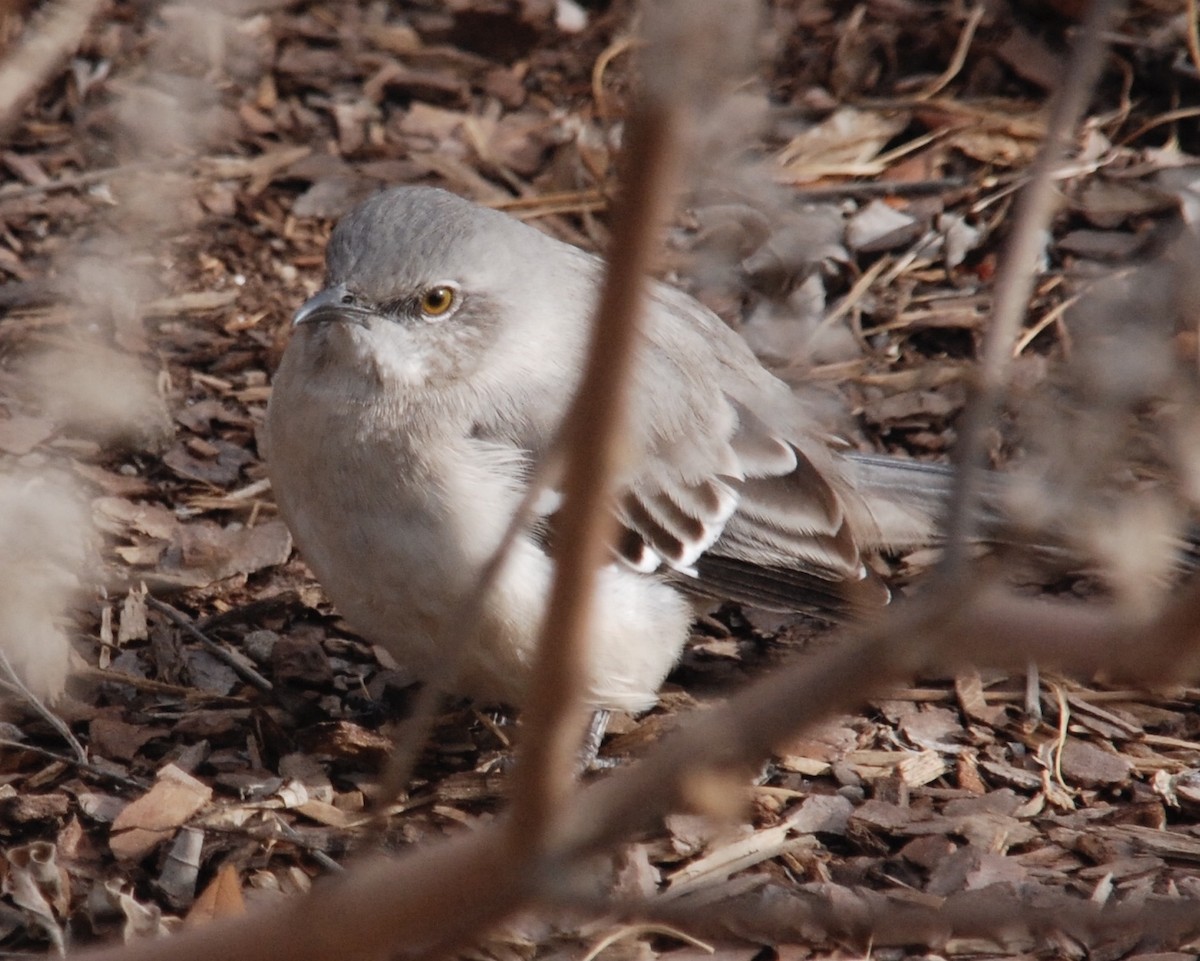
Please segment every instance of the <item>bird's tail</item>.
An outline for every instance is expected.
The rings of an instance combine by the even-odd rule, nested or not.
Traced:
[[[895,553],[940,544],[944,538],[943,522],[955,479],[954,467],[878,455],[853,453],[845,456],[850,466],[847,474],[877,529],[860,535],[864,546]],[[1040,570],[1063,572],[1088,568],[1092,564],[1078,544],[1070,544],[1061,531],[1033,530],[1018,522],[1012,510],[1013,476],[989,471],[983,476],[974,535],[977,542],[993,549],[1018,550]],[[870,543],[870,533],[878,537],[877,543]]]
[[[873,542],[862,546],[891,551],[903,551],[936,544],[941,540],[939,527],[954,480],[953,467],[879,455],[852,453],[845,456],[849,481],[874,523],[875,531],[863,531],[860,536]]]

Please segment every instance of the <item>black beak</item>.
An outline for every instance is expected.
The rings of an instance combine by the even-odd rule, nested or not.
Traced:
[[[354,295],[350,293],[344,284],[339,284],[320,291],[301,306],[293,316],[292,323],[294,327],[305,323],[342,322],[352,323],[365,327],[373,312],[357,304]]]

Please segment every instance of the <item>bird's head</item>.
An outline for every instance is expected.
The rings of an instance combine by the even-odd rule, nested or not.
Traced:
[[[433,188],[397,187],[374,195],[341,220],[328,246],[326,287],[300,307],[293,319],[295,349],[304,351],[312,363],[323,367],[346,366],[392,390],[434,390],[471,377],[486,377],[488,366],[517,351],[538,352],[538,329],[544,337],[563,319],[555,304],[579,302],[573,291],[560,289],[578,282],[571,269],[584,263],[585,255],[506,215]]]

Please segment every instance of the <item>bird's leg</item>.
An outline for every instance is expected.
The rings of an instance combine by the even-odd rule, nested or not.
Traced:
[[[612,712],[605,710],[597,710],[592,713],[577,760],[576,775],[580,776],[591,771],[603,770],[618,766],[620,762],[614,759],[600,758],[598,754]],[[501,711],[489,711],[485,713],[476,712],[499,737],[504,737],[497,728],[502,725],[506,726],[512,722]],[[510,750],[488,764],[486,770],[510,771],[516,760]]]
[[[580,753],[578,770],[580,774],[590,771],[604,769],[616,766],[617,762],[612,759],[601,759],[598,755],[610,717],[610,712],[606,710],[595,710],[591,716]]]

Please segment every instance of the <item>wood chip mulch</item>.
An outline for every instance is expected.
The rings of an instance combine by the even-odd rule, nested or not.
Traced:
[[[291,311],[321,285],[323,243],[337,215],[382,184],[430,182],[504,208],[571,242],[603,250],[623,111],[633,82],[630,4],[477,0],[399,5],[251,0],[214,4],[109,2],[0,147],[0,458],[6,470],[63,471],[85,495],[105,564],[71,621],[78,664],[54,726],[26,703],[10,698],[0,719],[0,951],[24,954],[150,934],[303,891],[376,838],[365,817],[393,742],[404,736],[417,680],[347,629],[297,557],[272,504],[257,441]],[[855,446],[938,460],[953,446],[1014,195],[1045,132],[1044,110],[1081,4],[997,0],[975,17],[957,2],[776,0],[765,6],[760,64],[724,114],[728,149],[706,159],[670,233],[660,270],[735,324],[765,360],[812,395]],[[1200,924],[1145,926],[1098,943],[1061,931],[871,946],[801,918],[828,908],[966,904],[980,892],[1061,893],[1116,906],[1200,898],[1200,690],[1146,692],[1043,675],[1030,697],[1024,676],[932,677],[796,738],[760,775],[745,822],[734,828],[678,814],[614,866],[614,891],[722,905],[683,929],[513,924],[478,949],[488,959],[578,956],[611,938],[605,954],[691,961],[705,945],[726,958],[947,957],[1191,958]],[[1131,3],[1092,107],[1015,362],[1013,406],[993,441],[1000,464],[1037,445],[1019,404],[1063,390],[1056,371],[1077,353],[1069,306],[1114,268],[1159,264],[1197,189],[1200,65],[1188,53],[1185,2]],[[392,806],[381,843],[399,850],[458,830],[501,809],[514,722],[486,705],[455,704],[440,717],[409,792]],[[834,641],[825,625],[726,607],[705,618],[658,706],[642,718],[615,717],[603,755],[632,759],[685,716],[781,660]],[[1200,296],[1175,298],[1168,340],[1181,357],[1195,357]],[[36,27],[37,2],[0,4],[0,55]],[[1053,584],[1061,592],[1121,591],[1121,583],[1078,577]],[[918,582],[929,557],[890,560],[896,583]],[[4,561],[6,578],[21,588],[22,568]]]

